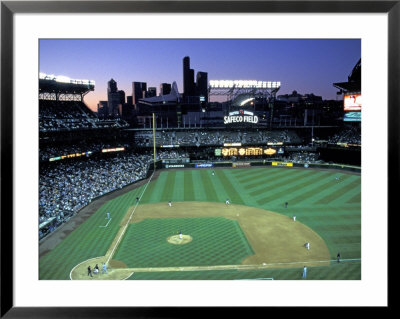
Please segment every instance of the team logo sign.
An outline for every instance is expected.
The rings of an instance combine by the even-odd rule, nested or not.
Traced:
[[[272,155],[276,153],[277,152],[276,149],[268,148],[264,150],[264,154],[268,155]]]
[[[224,116],[224,124],[239,123],[252,123],[256,124],[259,120],[257,116],[253,114],[255,113],[243,110],[239,110],[239,111],[230,112],[228,116]]]

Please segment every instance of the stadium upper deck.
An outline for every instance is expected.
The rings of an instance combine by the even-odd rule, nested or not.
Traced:
[[[90,80],[75,80],[62,76],[47,75],[40,72],[39,79],[39,133],[58,132],[77,130],[86,130],[107,128],[124,128],[129,127],[127,123],[120,119],[100,120],[94,112],[88,108],[84,101],[84,96],[94,89],[95,82]]]

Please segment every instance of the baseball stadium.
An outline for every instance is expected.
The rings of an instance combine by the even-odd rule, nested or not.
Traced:
[[[190,81],[189,56],[183,60],[184,92],[179,94],[175,81],[171,86],[164,83],[158,96],[142,82],[132,82],[132,97],[122,98],[113,79],[108,83],[108,100],[98,104],[98,113],[91,111],[84,101],[84,96],[94,90],[94,81],[39,74],[39,280],[361,280],[361,60],[353,67],[346,82],[332,83],[342,94],[342,98],[336,101],[326,100],[312,94],[279,95],[280,81],[208,80],[206,72],[198,72],[197,83]],[[222,102],[210,102],[212,97],[219,97]]]

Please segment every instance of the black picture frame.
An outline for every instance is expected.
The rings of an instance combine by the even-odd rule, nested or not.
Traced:
[[[135,318],[167,318],[190,317],[194,315],[208,315],[223,316],[228,314],[224,308],[205,308],[193,310],[189,307],[165,307],[159,308],[131,307],[116,308],[110,307],[34,307],[13,307],[13,246],[12,242],[13,216],[13,92],[13,19],[15,13],[124,13],[128,12],[145,13],[151,12],[170,13],[213,13],[238,12],[254,13],[258,12],[271,13],[388,13],[388,160],[388,216],[397,195],[396,189],[399,185],[399,128],[398,124],[400,99],[400,33],[400,1],[285,1],[278,0],[274,1],[1,1],[1,216],[1,305],[1,318]],[[246,309],[242,308],[239,313],[236,309],[234,314],[246,313]],[[390,297],[387,304],[390,305]]]

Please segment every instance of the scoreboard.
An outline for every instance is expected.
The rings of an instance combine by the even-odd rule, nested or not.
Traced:
[[[343,120],[349,122],[361,122],[362,99],[362,95],[359,93],[355,93],[351,94],[348,94],[344,95],[344,116]]]
[[[266,155],[271,156],[277,154],[283,154],[284,152],[284,148],[282,147],[278,147],[278,148],[267,146],[269,147],[227,147],[215,149],[215,156],[259,156]]]

